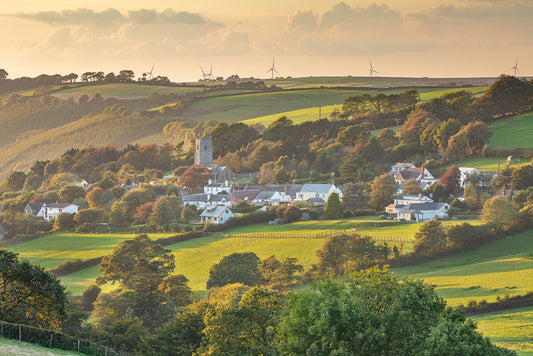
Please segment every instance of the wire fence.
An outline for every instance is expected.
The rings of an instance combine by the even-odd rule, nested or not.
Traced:
[[[110,347],[96,344],[88,340],[78,338],[59,332],[51,330],[43,329],[31,326],[0,321],[0,337],[39,345],[48,348],[59,349],[69,351],[74,351],[88,355],[101,356],[135,356],[135,354],[118,351]]]
[[[316,233],[306,232],[295,233],[289,232],[264,232],[238,233],[234,232],[230,233],[223,233],[222,237],[227,238],[262,238],[275,239],[298,238],[304,238],[327,239],[335,235],[346,233],[357,233],[357,230],[333,230],[329,231]],[[374,241],[387,242],[397,242],[404,243],[411,242],[412,238],[405,236],[396,236],[374,235],[369,235]]]

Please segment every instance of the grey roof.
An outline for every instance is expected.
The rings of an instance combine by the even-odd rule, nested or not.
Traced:
[[[43,205],[48,208],[53,208],[62,209],[69,206],[73,205],[75,204],[65,203],[48,203]]]
[[[227,210],[232,214],[234,213],[228,208],[223,206],[216,206],[214,207],[205,209],[200,215],[200,216],[205,217],[218,217]]]
[[[426,199],[430,199],[430,198],[424,195],[398,195],[394,197],[394,199],[401,200],[417,200]]]
[[[425,203],[421,203],[411,204],[405,207],[422,211],[438,210],[442,208],[442,207],[446,205],[445,203],[431,202],[427,202]]]
[[[421,174],[421,168],[409,168],[409,169],[402,171],[399,172],[398,177],[400,177],[404,180],[417,179]]]
[[[277,185],[279,184],[275,184],[273,185],[266,185],[262,187],[260,187],[261,190],[266,191],[276,191],[282,193],[282,192],[292,197],[296,197],[296,193],[300,191],[303,186],[304,185],[298,184],[285,184]]]
[[[205,186],[208,187],[220,187],[225,185],[222,183],[212,183]]]
[[[263,191],[258,194],[257,195],[253,200],[258,200],[256,201],[263,200],[270,200],[272,197],[276,192],[274,191]]]
[[[332,186],[332,184],[304,184],[302,188],[301,188],[299,192],[314,192],[322,194],[327,194],[330,190]]]
[[[258,190],[252,189],[248,189],[246,190],[236,190],[232,191],[229,196],[229,200],[234,201],[240,201],[245,200],[246,197],[249,201],[256,199],[254,198],[261,192]]]
[[[27,206],[29,206],[31,210],[37,210],[37,211],[41,209],[41,207],[45,204],[43,203],[28,203]]]
[[[185,196],[182,197],[183,201],[198,201],[207,202],[207,195],[203,194],[193,194]]]

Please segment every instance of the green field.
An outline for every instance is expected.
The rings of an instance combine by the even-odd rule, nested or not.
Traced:
[[[499,346],[515,350],[520,356],[533,356],[533,307],[527,307],[514,309],[484,314],[472,317],[478,324],[478,330],[486,336],[490,337],[493,342]]]
[[[458,167],[470,167],[478,169],[478,170],[493,171],[495,172],[501,170],[506,167],[507,157],[471,157],[466,159],[454,162],[453,165],[456,165]],[[512,166],[515,166],[529,164],[530,160],[521,159],[517,159],[513,161]],[[448,164],[445,168],[449,167],[453,164]]]
[[[295,123],[301,123],[301,122],[317,120],[320,118],[328,118],[335,109],[336,108],[340,110],[343,105],[328,105],[321,107],[315,107],[307,108],[296,110],[268,115],[251,119],[245,120],[243,122],[248,125],[257,124],[261,124],[265,126],[265,127],[276,120],[281,116],[285,116],[290,119]]]
[[[488,125],[494,134],[489,143],[489,148],[504,148],[508,149],[524,147],[525,148],[533,148],[533,113],[530,113],[497,121]]]
[[[375,90],[352,90],[330,89],[311,89],[307,90],[302,90],[279,92],[268,92],[240,95],[209,98],[196,102],[185,110],[182,116],[193,121],[200,122],[212,119],[219,121],[228,122],[243,121],[269,115],[278,115],[285,112],[322,106],[336,105],[341,104],[347,97],[364,93],[373,94],[378,92]],[[399,92],[403,90],[393,90],[386,93]]]
[[[485,299],[489,302],[494,302],[497,296],[524,294],[533,290],[533,261],[521,259],[525,254],[533,251],[533,229],[505,239],[494,241],[472,251],[418,265],[394,269],[395,273],[415,278],[422,278],[428,283],[435,284],[439,294],[445,298],[450,305],[466,304],[473,299],[479,301]]]
[[[136,234],[84,234],[61,232],[55,232],[36,239],[8,247],[9,249],[19,254],[20,257],[28,260],[34,264],[38,264],[46,268],[52,268],[68,260],[81,259],[85,259],[103,256],[110,253],[114,246],[127,239],[131,239]],[[153,239],[170,236],[174,234],[148,234]]]
[[[475,85],[490,85],[498,78],[424,78],[392,77],[345,76],[337,77],[314,77],[309,77],[269,79],[264,81],[268,86],[275,85],[284,89],[305,88],[328,87],[376,87],[383,88],[400,87],[423,86],[438,86],[445,87]]]
[[[86,354],[76,353],[78,352],[60,350],[56,349],[51,349],[37,345],[32,344],[3,338],[0,338],[0,355],[5,356],[71,356],[79,355],[82,356]]]
[[[99,94],[104,97],[127,98],[142,98],[154,93],[165,94],[174,93],[183,94],[187,93],[200,92],[205,89],[201,87],[179,87],[161,86],[138,84],[116,83],[110,84],[101,84],[81,86],[74,88],[68,89],[55,93],[54,95],[59,97],[80,96],[85,94],[90,95]]]

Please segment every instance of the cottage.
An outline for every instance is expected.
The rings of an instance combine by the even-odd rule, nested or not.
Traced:
[[[334,184],[304,184],[300,191],[297,193],[296,200],[301,201],[307,201],[313,198],[320,198],[326,201],[333,192],[337,193],[341,199],[341,191],[337,188],[336,188]]]
[[[431,172],[423,166],[419,168],[413,167],[415,168],[410,168],[400,171],[395,178],[396,183],[398,184],[400,188],[409,180],[413,179],[419,181],[422,189],[426,189],[433,184],[439,182],[431,173]]]
[[[57,218],[58,214],[65,213],[75,214],[78,212],[79,206],[74,204],[66,203],[45,203],[41,208],[39,212],[36,216],[40,216],[47,221]]]
[[[428,202],[430,203],[424,203],[412,204],[405,206],[393,211],[390,213],[393,218],[397,220],[403,220],[410,221],[423,222],[431,220],[435,218],[448,218],[448,210],[450,206],[446,203]]]
[[[394,197],[394,203],[392,204],[401,205],[417,204],[420,203],[433,202],[433,199],[430,198],[426,196],[420,194],[418,195],[399,195]]]
[[[24,211],[24,213],[34,215],[32,216],[37,216],[44,204],[45,203],[28,203],[25,208]]]
[[[469,175],[476,175],[480,173],[477,169],[468,167],[459,167],[460,175],[460,186],[464,188],[467,186],[467,182],[466,181]]]
[[[253,199],[251,203],[255,205],[263,205],[261,204],[275,205],[279,204],[281,202],[286,202],[290,201],[290,196],[285,195],[285,193],[281,193],[277,191],[262,191]]]
[[[228,195],[204,194],[192,194],[190,195],[183,195],[182,198],[183,205],[195,205],[197,208],[202,209],[218,205],[222,205],[228,207],[232,206]]]
[[[225,223],[229,218],[236,216],[229,208],[222,206],[216,206],[214,207],[207,208],[201,213],[200,218],[203,223],[220,224]]]
[[[224,183],[213,182],[210,178],[208,182],[208,183],[204,188],[204,194],[218,194],[222,192],[226,192],[229,196],[232,190],[232,186],[227,183],[229,182],[225,179]]]
[[[259,189],[250,189],[246,188],[242,190],[236,190],[232,191],[229,197],[229,200],[232,205],[235,205],[243,201],[247,201],[250,202],[254,200],[257,195],[261,192]]]

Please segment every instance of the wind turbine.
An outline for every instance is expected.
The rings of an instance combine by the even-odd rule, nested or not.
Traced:
[[[266,73],[271,72],[272,76],[271,78],[273,79],[274,73],[274,72],[278,75],[276,76],[280,76],[276,69],[275,70],[275,65],[274,58],[273,56],[273,60],[272,67],[267,71],[268,72]]]
[[[212,65],[211,63],[210,72],[208,73],[206,73],[200,65],[201,72],[202,70],[202,75],[204,80],[209,80],[213,79],[212,72]]]
[[[155,66],[155,64],[154,64],[151,69],[150,72],[147,72],[143,73],[143,76],[148,76],[150,81],[152,78],[153,80],[153,70]]]
[[[373,66],[371,60],[370,61],[370,66],[369,77],[373,77],[373,73],[379,74],[378,72],[373,69]]]
[[[515,64],[511,69],[515,70],[514,71],[514,76],[517,77],[517,72],[519,76],[520,74],[520,73],[518,69],[518,58],[517,56]]]

